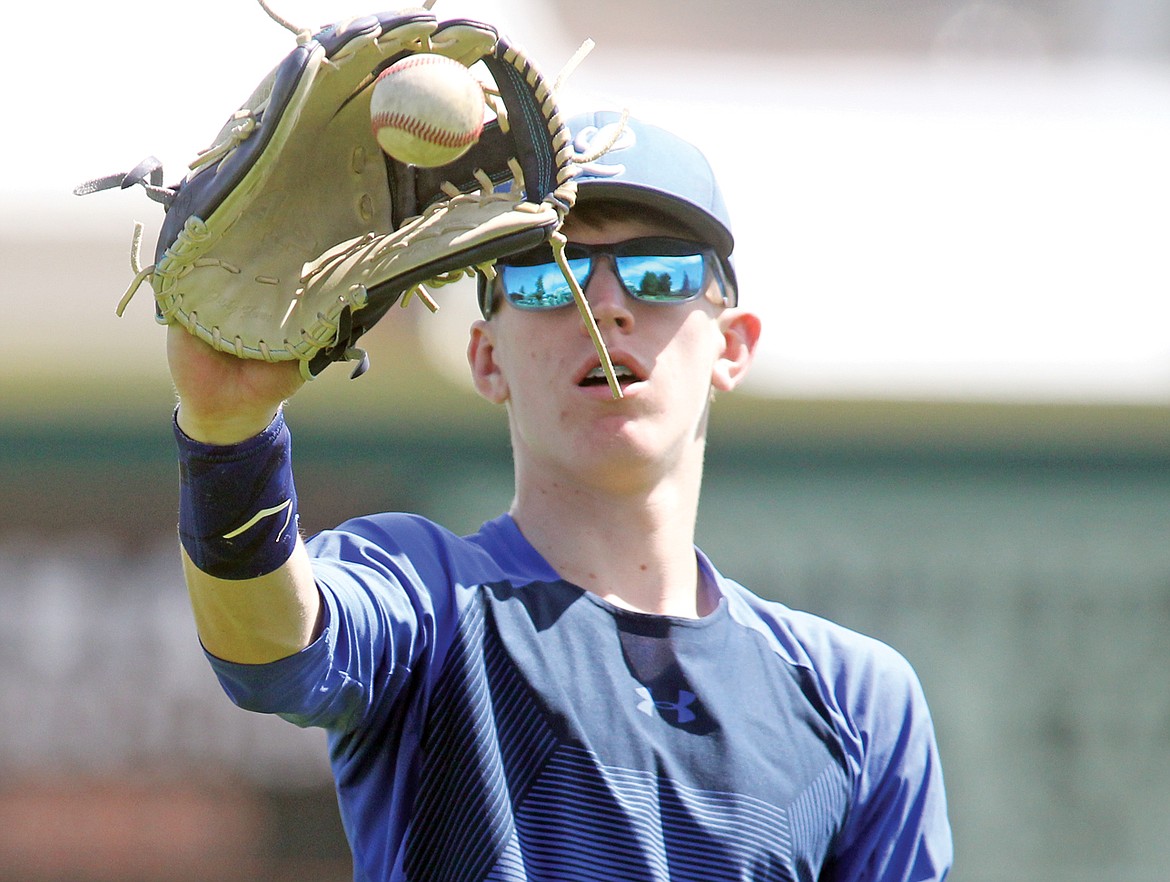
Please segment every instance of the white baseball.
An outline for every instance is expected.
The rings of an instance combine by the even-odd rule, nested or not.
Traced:
[[[383,151],[402,162],[420,167],[437,167],[452,162],[464,153],[479,139],[484,123],[485,102],[481,85],[467,67],[452,59],[436,54],[416,54],[398,61],[379,75],[372,90],[370,108],[373,133]]]

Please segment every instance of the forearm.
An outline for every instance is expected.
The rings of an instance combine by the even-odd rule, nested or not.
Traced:
[[[264,663],[291,655],[308,645],[316,635],[321,606],[310,561],[298,534],[297,499],[291,471],[291,438],[281,415],[246,438],[228,443],[211,443],[190,437],[184,428],[181,405],[174,418],[180,463],[180,534],[184,572],[200,637],[206,650],[220,658],[237,663]],[[209,434],[201,428],[200,435],[226,441],[234,437]]]
[[[255,578],[236,580],[219,579],[200,570],[192,561],[186,550],[182,550],[183,569],[200,640],[207,651],[224,660],[246,664],[266,663],[294,654],[310,644],[319,633],[322,607],[308,555],[300,539],[289,559],[275,571]]]

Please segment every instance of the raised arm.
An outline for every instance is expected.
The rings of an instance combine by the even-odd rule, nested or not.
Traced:
[[[179,400],[176,418],[182,480],[181,523],[183,569],[200,638],[207,651],[226,660],[241,663],[263,663],[291,655],[308,645],[316,634],[322,607],[308,556],[298,535],[285,431],[277,417],[285,400],[303,384],[296,362],[269,364],[216,351],[174,324],[168,328],[168,360]]]

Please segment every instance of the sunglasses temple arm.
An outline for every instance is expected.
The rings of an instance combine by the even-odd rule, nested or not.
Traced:
[[[551,244],[554,258],[572,292],[576,305],[600,359],[602,367],[614,399],[623,399],[623,394],[607,349],[583,291],[569,267],[564,252],[567,240],[558,230],[551,237]]]

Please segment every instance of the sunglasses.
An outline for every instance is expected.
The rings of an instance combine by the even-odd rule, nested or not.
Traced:
[[[717,283],[723,305],[733,305],[734,298],[721,264],[712,248],[692,241],[667,237],[643,237],[608,245],[593,246],[570,243],[565,246],[565,257],[570,271],[582,291],[588,285],[596,266],[596,258],[608,257],[625,292],[634,299],[648,303],[682,303],[696,299],[704,293],[712,279]],[[486,317],[492,313],[496,294],[500,294],[516,307],[525,310],[547,310],[561,308],[574,302],[573,289],[554,258],[551,246],[547,244],[496,262],[497,275],[494,284],[480,276],[479,293],[481,310]]]

